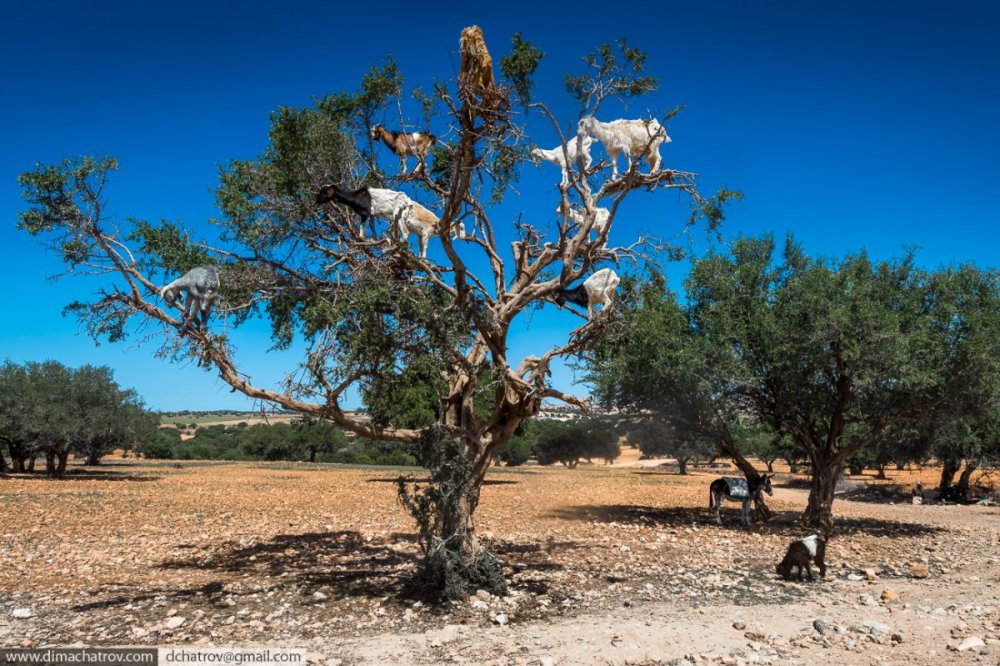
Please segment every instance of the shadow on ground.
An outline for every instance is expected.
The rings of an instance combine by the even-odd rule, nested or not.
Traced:
[[[693,525],[716,525],[714,518],[706,509],[686,507],[654,507],[630,505],[583,505],[560,508],[550,513],[551,517],[568,520],[665,527],[687,527]],[[856,533],[882,537],[907,537],[928,535],[945,531],[943,527],[870,518],[835,517],[834,533]],[[748,528],[740,524],[738,510],[723,509],[724,528],[738,530],[750,530],[790,536],[801,536],[804,531],[809,531],[797,523],[801,514],[797,512],[781,512],[766,523],[752,523]]]

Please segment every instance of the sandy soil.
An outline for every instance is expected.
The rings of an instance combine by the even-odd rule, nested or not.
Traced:
[[[502,600],[483,594],[449,608],[431,607],[399,596],[400,582],[417,557],[410,521],[394,498],[394,470],[299,464],[117,462],[91,471],[76,467],[66,482],[23,477],[0,482],[0,646],[91,645],[276,645],[308,648],[312,661],[328,664],[436,663],[553,664],[655,663],[894,664],[1000,663],[1000,508],[984,506],[910,505],[905,494],[916,479],[933,480],[935,471],[890,473],[890,481],[854,480],[850,493],[867,501],[837,500],[838,528],[828,550],[825,582],[782,582],[772,571],[789,541],[805,534],[793,524],[807,497],[803,481],[781,469],[771,506],[780,515],[767,525],[738,526],[736,505],[726,506],[726,526],[716,526],[707,512],[707,486],[718,471],[701,470],[685,478],[658,468],[633,467],[626,465],[494,470],[485,486],[477,524],[499,553],[512,594]],[[927,565],[927,578],[913,577],[921,564]],[[14,610],[30,611],[27,619],[14,619]]]

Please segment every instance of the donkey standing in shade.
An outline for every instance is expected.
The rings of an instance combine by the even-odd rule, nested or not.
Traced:
[[[717,523],[722,525],[721,514],[721,507],[723,499],[742,502],[742,520],[744,525],[750,525],[750,503],[754,500],[759,498],[762,492],[766,492],[769,496],[773,494],[771,480],[774,475],[764,475],[748,481],[745,477],[722,477],[712,482],[710,486],[709,505],[711,511],[714,507]]]

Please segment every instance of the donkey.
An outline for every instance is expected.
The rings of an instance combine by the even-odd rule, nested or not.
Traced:
[[[733,501],[738,501],[742,503],[742,520],[744,525],[750,525],[750,502],[759,498],[762,492],[766,492],[769,496],[773,494],[771,480],[774,474],[757,477],[748,481],[745,477],[721,477],[712,482],[710,486],[709,503],[709,510],[715,509],[717,523],[722,525],[721,514],[721,506],[723,498]]]

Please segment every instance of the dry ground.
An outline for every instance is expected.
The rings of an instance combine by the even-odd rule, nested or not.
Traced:
[[[398,596],[400,577],[412,567],[416,554],[411,522],[394,499],[396,470],[344,468],[331,465],[117,461],[98,469],[76,468],[68,481],[22,478],[0,481],[0,646],[93,645],[273,645],[307,648],[324,663],[583,663],[741,663],[870,664],[1000,663],[1000,508],[984,506],[913,506],[904,495],[892,498],[893,484],[906,491],[916,478],[933,481],[935,473],[892,473],[879,492],[859,492],[866,501],[837,500],[838,530],[828,549],[828,580],[811,584],[779,581],[772,570],[790,540],[805,534],[791,522],[806,502],[802,480],[783,473],[770,504],[780,515],[768,525],[737,526],[737,505],[727,505],[727,526],[715,526],[707,512],[707,486],[718,471],[698,470],[688,478],[642,466],[495,469],[486,483],[478,515],[479,530],[498,550],[513,594],[505,599],[475,598],[450,608],[433,608]],[[911,564],[929,564],[929,578],[911,577]],[[949,650],[974,637],[985,645],[961,651]]]

